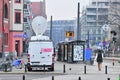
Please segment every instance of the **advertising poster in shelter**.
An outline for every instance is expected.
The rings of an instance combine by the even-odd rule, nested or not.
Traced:
[[[83,52],[84,50],[83,45],[74,45],[74,50],[73,57],[73,61],[83,61]]]

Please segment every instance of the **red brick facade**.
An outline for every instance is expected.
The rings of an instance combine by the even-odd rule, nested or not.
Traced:
[[[14,20],[11,19],[11,17],[14,17],[14,12],[11,14],[11,13],[10,10],[13,11],[15,11],[10,9],[10,8],[11,8],[10,4],[14,4],[15,2],[15,0],[12,0],[12,3],[9,3],[9,0],[4,0],[4,13],[5,17],[4,16],[4,21],[2,21],[3,19],[2,18],[3,14],[2,16],[3,11],[2,13],[3,7],[3,1],[2,3],[3,0],[1,0],[0,3],[0,11],[1,9],[0,14],[0,56],[2,53],[2,47],[3,49],[2,44],[2,35],[3,25],[4,27],[4,51],[5,55],[9,54],[10,53],[14,53],[16,49],[17,53],[18,58],[22,53],[23,51],[22,47],[23,49],[23,36],[22,38],[23,32],[23,25],[22,28],[19,30],[14,30],[14,27],[17,25],[19,26],[17,27],[22,27],[20,26],[19,25],[14,23]],[[23,22],[22,16],[24,15],[21,15],[21,20],[22,22],[20,24],[21,26]],[[20,1],[23,2],[23,0]],[[22,11],[21,13],[23,13]],[[9,15],[13,15],[11,16]]]
[[[48,18],[46,17],[45,4],[45,0],[38,2],[32,2],[32,7],[31,12],[33,15],[33,17],[40,16],[44,16],[42,17]]]

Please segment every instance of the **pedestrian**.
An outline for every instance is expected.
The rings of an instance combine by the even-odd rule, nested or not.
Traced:
[[[102,50],[98,50],[97,59],[98,66],[98,70],[101,71],[103,59],[103,54],[102,53],[103,51]]]

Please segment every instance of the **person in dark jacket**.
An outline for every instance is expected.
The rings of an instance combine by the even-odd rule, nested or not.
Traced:
[[[98,66],[98,70],[101,71],[103,59],[102,51],[100,50],[98,50],[97,59]]]

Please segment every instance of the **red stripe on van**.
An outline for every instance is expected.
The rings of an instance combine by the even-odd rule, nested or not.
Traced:
[[[42,47],[41,52],[52,52],[52,48],[43,48]]]

